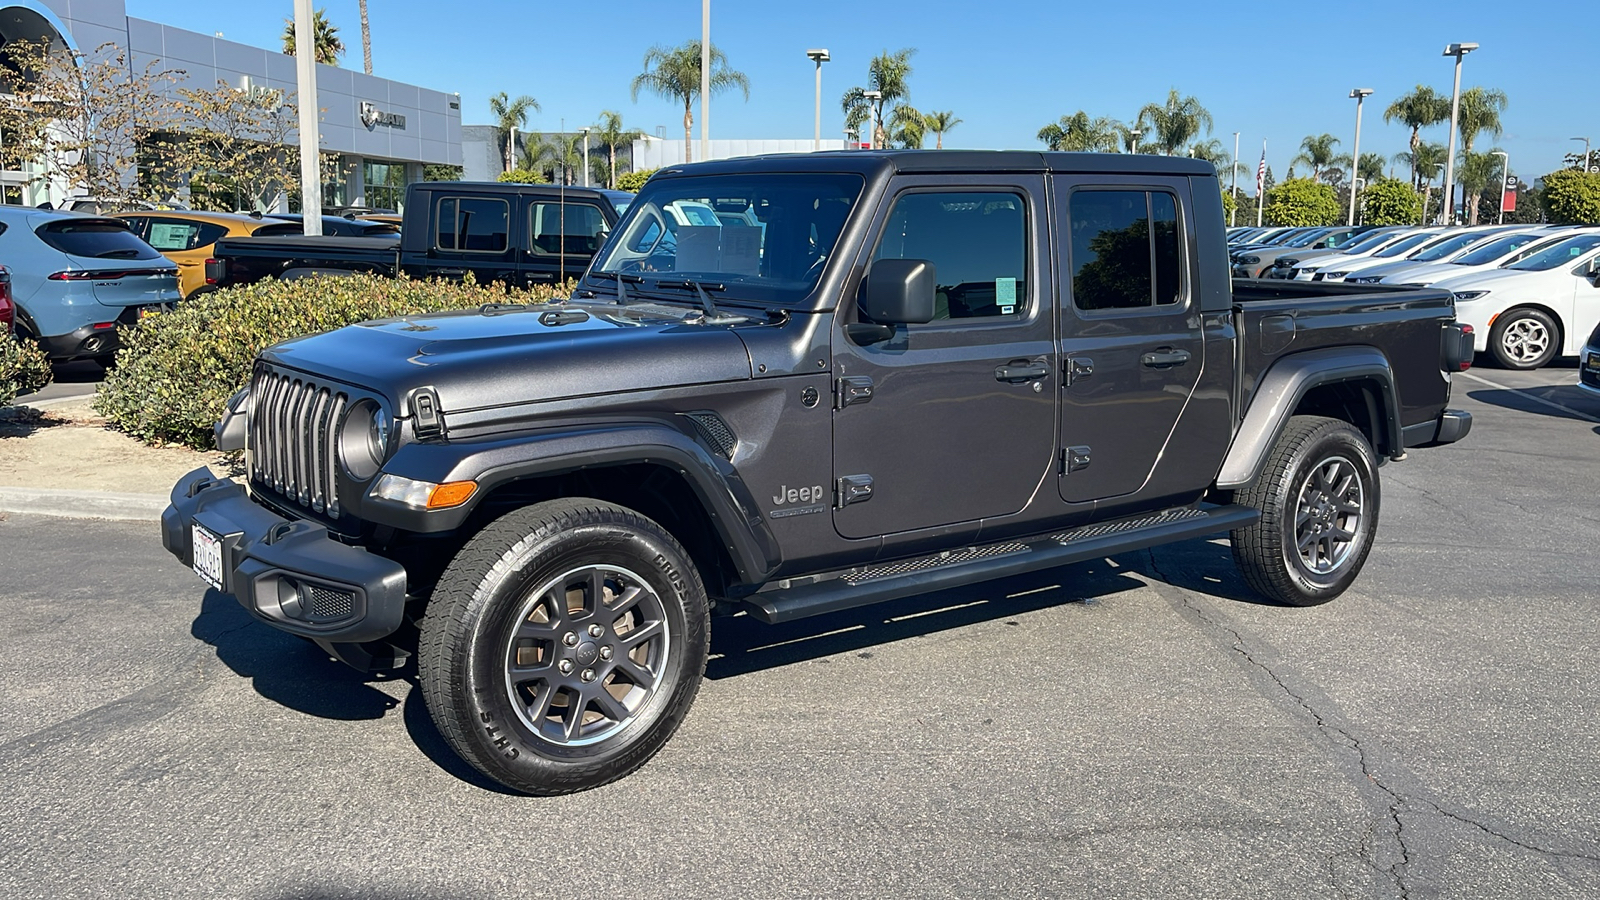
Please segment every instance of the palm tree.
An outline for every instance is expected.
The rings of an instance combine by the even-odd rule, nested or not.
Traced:
[[[942,140],[943,134],[951,130],[963,121],[955,116],[953,111],[931,112],[923,116],[925,130],[934,132],[936,136],[936,150],[942,149]]]
[[[1461,93],[1458,112],[1458,130],[1461,138],[1463,154],[1471,155],[1474,141],[1480,133],[1486,132],[1498,138],[1503,132],[1500,116],[1508,104],[1508,98],[1504,90],[1473,87]]]
[[[885,109],[891,110],[907,100],[909,95],[908,81],[912,71],[909,60],[917,52],[915,48],[904,48],[892,54],[885,50],[869,62],[868,87],[851,87],[840,100],[847,128],[856,129],[870,121],[872,125],[872,143],[874,147],[884,147],[888,137],[884,131]],[[874,101],[865,96],[868,91],[876,91],[881,95]]]
[[[663,98],[682,101],[684,107],[685,161],[692,162],[692,106],[701,89],[701,44],[699,40],[692,40],[675,48],[656,45],[646,52],[643,61],[643,72],[634,78],[630,89],[635,103],[641,90],[646,88]],[[739,88],[747,101],[749,97],[749,82],[746,75],[730,68],[725,54],[714,46],[710,50],[710,91],[714,95],[735,87]]]
[[[535,99],[527,95],[521,95],[514,99],[510,98],[506,92],[501,92],[489,98],[489,106],[497,121],[496,126],[499,140],[503,147],[503,158],[507,172],[513,167],[513,159],[515,155],[512,138],[513,129],[524,129],[529,110],[540,111],[541,107]]]
[[[896,104],[889,117],[888,130],[890,139],[904,149],[921,149],[925,139],[925,120],[922,113],[907,103]]]
[[[1413,152],[1403,152],[1395,155],[1394,162],[1408,164],[1417,180],[1414,185],[1424,193],[1424,223],[1426,219],[1426,206],[1433,179],[1438,176],[1443,168],[1448,152],[1444,145],[1430,142],[1420,142]]]
[[[1046,144],[1050,151],[1091,152],[1118,152],[1120,139],[1125,129],[1121,123],[1106,117],[1090,118],[1086,112],[1080,110],[1070,116],[1063,116],[1055,123],[1047,125],[1038,132],[1037,139]]]
[[[1398,121],[1412,129],[1409,144],[1411,156],[1417,155],[1421,144],[1420,129],[1448,121],[1450,114],[1450,101],[1427,86],[1418,84],[1413,91],[1394,100],[1384,112],[1384,122]],[[1420,186],[1420,174],[1414,167],[1410,176],[1413,184]]]
[[[601,113],[599,126],[593,135],[606,150],[609,158],[604,177],[597,179],[611,188],[615,188],[616,170],[616,152],[618,146],[631,146],[634,141],[644,138],[643,132],[637,129],[626,129],[623,125],[622,116],[618,112],[607,110]]]
[[[1302,152],[1290,160],[1291,167],[1303,163],[1311,167],[1313,180],[1320,180],[1323,170],[1334,161],[1333,146],[1340,143],[1339,139],[1327,132],[1317,136],[1306,136],[1300,146]]]
[[[364,70],[366,74],[371,75],[373,71],[371,52],[371,43],[367,0],[359,0],[359,12],[363,52]]]
[[[316,9],[313,15],[313,37],[314,57],[318,63],[331,66],[337,65],[338,59],[346,49],[338,35],[338,28],[327,21],[325,9]],[[283,52],[291,56],[296,55],[297,47],[294,20],[288,19],[282,36]]]
[[[1193,139],[1210,133],[1214,124],[1211,115],[1193,96],[1180,97],[1177,88],[1172,88],[1164,105],[1148,104],[1140,110],[1135,126],[1144,131],[1143,136],[1148,142],[1159,146],[1164,154],[1170,156],[1187,146]]]
[[[1504,175],[1500,158],[1494,155],[1498,148],[1488,153],[1475,153],[1464,149],[1457,160],[1456,177],[1463,190],[1463,202],[1469,206],[1469,226],[1478,224],[1479,204],[1475,199],[1487,190],[1490,185],[1503,183]]]
[[[1188,155],[1192,158],[1200,159],[1211,163],[1217,172],[1219,178],[1225,178],[1224,170],[1232,171],[1238,168],[1237,162],[1232,160],[1231,154],[1225,149],[1220,140],[1212,138],[1204,142],[1195,141],[1189,149]]]

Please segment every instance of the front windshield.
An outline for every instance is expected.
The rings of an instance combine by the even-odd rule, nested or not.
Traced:
[[[1466,266],[1487,265],[1540,239],[1542,235],[1530,234],[1519,234],[1500,238],[1461,256],[1451,262],[1451,264]]]
[[[1600,234],[1589,234],[1570,239],[1539,252],[1521,261],[1506,267],[1507,269],[1529,271],[1543,271],[1553,269],[1574,260],[1600,245]]]
[[[1426,262],[1435,261],[1485,238],[1482,234],[1473,233],[1458,235],[1430,246],[1410,258],[1420,262]]]
[[[632,203],[617,230],[595,261],[591,273],[637,274],[645,279],[639,289],[650,292],[662,286],[675,292],[688,279],[728,293],[728,299],[794,305],[812,291],[865,184],[860,175],[832,173],[699,176],[651,181]]]
[[[1367,249],[1383,243],[1395,235],[1391,232],[1374,232],[1362,236],[1357,240],[1342,248],[1343,253],[1349,255],[1360,253]]]
[[[1411,249],[1417,245],[1436,236],[1432,234],[1421,234],[1407,237],[1398,241],[1386,248],[1372,255],[1378,258],[1391,258],[1399,255]]]

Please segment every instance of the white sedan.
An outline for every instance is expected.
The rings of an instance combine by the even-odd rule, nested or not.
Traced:
[[[1446,260],[1409,266],[1384,275],[1380,283],[1422,287],[1445,279],[1475,273],[1484,273],[1520,261],[1543,249],[1571,238],[1576,233],[1570,230],[1553,231],[1548,228],[1538,228],[1499,236]]]
[[[1566,239],[1511,265],[1485,273],[1472,273],[1435,282],[1433,288],[1449,290],[1454,294],[1458,321],[1474,327],[1476,350],[1490,353],[1499,365],[1514,369],[1536,369],[1558,357],[1578,355],[1587,334],[1600,320],[1600,233],[1589,232]]]

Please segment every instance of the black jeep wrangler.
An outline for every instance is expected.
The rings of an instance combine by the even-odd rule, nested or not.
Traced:
[[[504,785],[538,795],[582,790],[622,777],[650,759],[686,716],[704,673],[712,614],[742,610],[773,623],[1227,531],[1248,583],[1284,605],[1324,604],[1352,584],[1377,537],[1380,465],[1467,434],[1470,416],[1446,409],[1453,371],[1466,367],[1472,346],[1446,292],[1292,283],[1230,285],[1219,184],[1209,163],[1149,156],[947,152],[824,152],[704,163],[661,171],[629,207],[568,302],[372,322],[271,347],[217,429],[221,446],[247,452],[244,484],[196,470],[176,485],[162,523],[165,547],[257,617],[363,669],[416,659],[422,694],[441,731],[464,759]]]

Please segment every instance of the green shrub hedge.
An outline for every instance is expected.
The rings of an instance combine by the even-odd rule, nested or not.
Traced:
[[[616,180],[616,188],[619,190],[637,193],[658,169],[649,169],[645,170],[628,172],[618,176]]]
[[[309,278],[292,281],[270,280],[192,298],[181,303],[174,312],[144,317],[138,327],[121,332],[123,345],[95,400],[93,408],[117,428],[149,444],[211,449],[214,445],[212,427],[220,418],[228,398],[247,382],[254,358],[263,348],[298,336],[324,332],[362,321],[474,307],[489,303],[540,303],[567,292],[565,288],[542,286],[529,290],[510,290],[499,284],[487,286],[358,276]]]
[[[0,331],[0,407],[9,406],[18,395],[37,391],[52,380],[52,371],[49,361],[37,345],[29,341],[20,341],[10,338]]]

